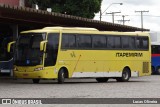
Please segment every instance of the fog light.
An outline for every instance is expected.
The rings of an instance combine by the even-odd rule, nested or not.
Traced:
[[[39,71],[45,69],[42,67],[38,67],[40,68],[35,68],[34,71]]]

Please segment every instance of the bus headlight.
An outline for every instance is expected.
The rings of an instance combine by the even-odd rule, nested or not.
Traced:
[[[45,69],[42,67],[38,67],[40,68],[35,68],[34,71],[38,71],[43,70]]]
[[[15,67],[14,66],[14,71],[18,71],[19,70]]]

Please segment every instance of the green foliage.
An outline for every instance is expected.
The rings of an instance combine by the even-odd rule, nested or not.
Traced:
[[[52,11],[55,12],[59,12],[64,14],[65,13],[69,15],[73,15],[87,18],[94,18],[95,14],[96,13],[100,11],[100,8],[102,0],[27,0],[28,4],[32,5],[33,4],[38,4],[40,9],[45,10],[47,9],[45,8],[52,8]]]

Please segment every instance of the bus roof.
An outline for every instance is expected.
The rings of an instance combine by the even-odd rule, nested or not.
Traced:
[[[43,27],[45,28],[33,30],[24,31],[20,32],[23,33],[36,32],[45,32],[58,31],[63,30],[67,31],[71,30],[76,31],[99,31],[97,29],[93,28],[77,27]]]
[[[79,27],[46,27],[42,29],[47,30],[76,30],[89,31],[99,31],[95,28],[91,28]]]
[[[116,31],[118,32],[114,31],[100,31],[94,28],[77,27],[62,27],[56,26],[58,27],[47,27],[40,29],[26,31],[20,32],[23,33],[40,33],[51,32],[55,32],[53,31],[58,32],[62,30],[65,32],[74,33],[83,33],[83,31],[88,34],[92,34],[94,31],[94,34],[110,34],[115,35],[113,34],[117,35],[115,34],[122,35],[120,34],[125,35],[135,35],[139,36],[137,35],[141,36],[145,35],[144,36],[148,35],[147,36],[150,34],[147,32],[120,32]]]

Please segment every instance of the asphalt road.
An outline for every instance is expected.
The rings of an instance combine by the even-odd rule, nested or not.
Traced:
[[[160,75],[153,75],[151,76],[147,76],[135,78],[131,78],[129,82],[117,82],[113,79],[110,79],[108,82],[104,83],[97,83],[95,79],[67,79],[65,83],[63,84],[57,84],[57,80],[43,80],[38,84],[33,84],[31,80],[27,80],[19,79],[17,80],[1,78],[0,81],[0,98],[160,98]]]

